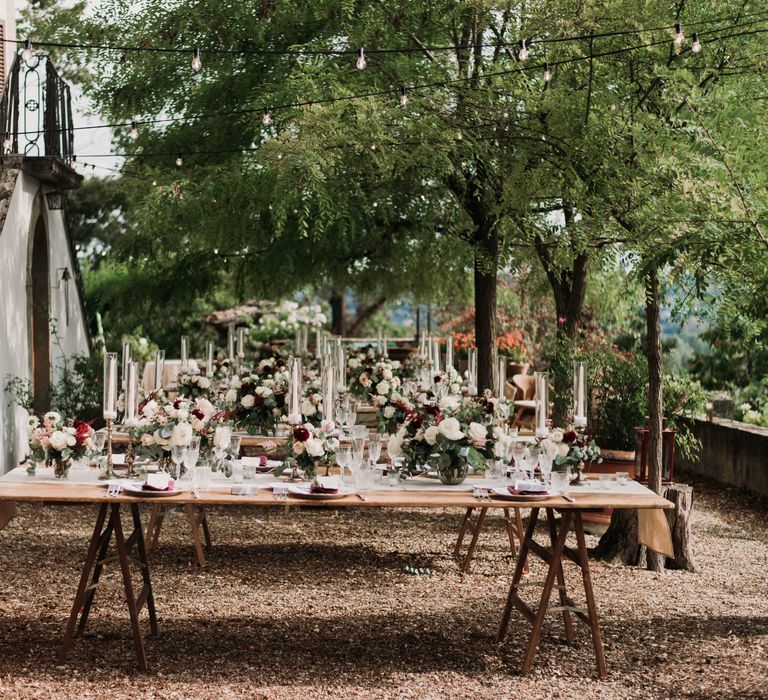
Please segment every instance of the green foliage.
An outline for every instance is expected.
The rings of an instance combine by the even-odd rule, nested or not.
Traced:
[[[11,400],[31,414],[33,409],[33,390],[31,380],[26,379],[8,374],[6,377],[5,390],[10,396]]]
[[[83,355],[76,355],[68,358],[64,365],[59,381],[52,387],[51,396],[51,405],[56,411],[69,418],[78,418],[86,422],[101,420],[102,394],[103,389],[101,376],[103,371],[103,361],[101,356],[95,353],[89,356]]]

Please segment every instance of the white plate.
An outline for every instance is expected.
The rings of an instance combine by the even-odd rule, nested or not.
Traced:
[[[170,491],[157,491],[143,490],[143,482],[135,482],[124,485],[123,491],[132,495],[146,497],[165,497],[178,495],[185,490],[179,486],[177,481],[174,484],[174,489]]]
[[[505,488],[492,488],[491,492],[493,496],[501,499],[515,501],[529,501],[544,500],[550,498],[551,494],[547,493],[525,494],[512,494]]]
[[[340,488],[337,493],[312,493],[309,486],[304,486],[294,485],[289,487],[289,494],[294,497],[312,500],[326,500],[339,499],[355,493],[355,490],[344,487]]]

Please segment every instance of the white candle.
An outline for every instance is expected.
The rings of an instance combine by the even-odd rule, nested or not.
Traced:
[[[336,382],[337,376],[336,367],[329,361],[323,368],[321,375],[321,393],[323,404],[323,421],[325,429],[331,431],[335,426],[335,410]]]
[[[231,362],[235,359],[235,329],[233,324],[228,327],[227,350],[228,355],[227,359]]]
[[[317,356],[319,357],[321,353],[322,349],[322,338],[323,338],[321,329],[317,329],[315,335],[315,351]]]
[[[288,406],[288,422],[294,424],[302,423],[301,404],[301,399],[302,389],[301,385],[302,379],[302,370],[301,359],[297,357],[289,357],[289,364]]]
[[[499,357],[497,364],[497,396],[500,398],[505,398],[506,388],[507,359],[504,357]]]
[[[545,372],[534,372],[535,396],[535,411],[536,437],[546,437],[548,434],[548,429],[546,423],[548,415],[548,374]]]
[[[214,354],[214,345],[213,341],[208,341],[207,346],[206,374],[209,378],[213,376]]]
[[[433,374],[437,374],[441,371],[440,358],[440,339],[436,337],[432,339],[432,352],[431,356],[433,369]]]
[[[574,427],[581,428],[585,428],[587,423],[586,412],[586,388],[585,363],[577,360],[574,364],[573,392],[574,410]]]
[[[336,359],[337,373],[337,390],[342,393],[346,391],[346,352],[342,344],[340,342],[337,348],[337,355]]]
[[[126,389],[125,412],[125,422],[132,421],[136,419],[138,376],[138,368],[136,362],[130,362],[128,366],[128,372]]]
[[[158,350],[155,355],[154,376],[154,390],[157,392],[163,390],[163,382],[165,350]]]
[[[117,357],[116,353],[106,353],[104,359],[104,376],[103,380],[104,384],[103,417],[106,420],[115,420],[117,417],[116,407],[117,391]]]
[[[188,371],[188,347],[189,339],[187,335],[182,335],[181,338],[180,349],[181,371],[184,372]]]
[[[245,327],[241,327],[237,329],[237,357],[242,360],[245,356]]]
[[[388,358],[388,338],[386,334],[383,336],[382,347],[382,353],[385,358]]]
[[[477,394],[477,348],[468,348],[468,364],[467,377],[468,387],[471,394]]]
[[[123,341],[122,346],[122,356],[121,360],[122,372],[122,387],[124,391],[126,389],[128,365],[131,361],[131,346],[129,341]]]
[[[445,367],[447,374],[454,368],[453,341],[453,337],[451,333],[446,336]]]

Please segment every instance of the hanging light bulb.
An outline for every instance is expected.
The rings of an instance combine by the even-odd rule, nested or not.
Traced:
[[[700,53],[702,49],[702,45],[700,41],[696,32],[692,33],[692,44],[691,49],[693,53]]]
[[[6,138],[3,143],[3,146],[4,152],[8,153],[11,152],[12,146],[12,142],[10,138]]]
[[[182,156],[183,155],[179,154],[176,159],[175,163],[177,167],[181,167],[183,165],[183,161]]]
[[[27,63],[31,61],[34,55],[31,40],[27,38],[24,43],[24,47],[21,54],[22,59]]]
[[[272,123],[272,118],[268,108],[265,107],[263,111],[263,115],[262,119],[263,125],[268,126]]]
[[[130,139],[134,141],[138,139],[139,135],[137,125],[135,121],[131,121],[131,128],[129,134]]]
[[[527,40],[523,38],[520,42],[520,48],[518,53],[518,57],[520,61],[525,61],[529,55],[529,51],[527,45]]]
[[[408,99],[407,91],[405,86],[401,86],[400,91],[400,97],[399,101],[401,107],[406,108],[408,104]]]
[[[549,83],[552,79],[553,76],[552,71],[549,64],[545,62],[545,68],[543,77],[545,82]]]
[[[359,70],[364,70],[367,64],[365,56],[364,48],[362,46],[358,51],[358,57],[356,63],[356,68]]]
[[[684,35],[681,29],[681,24],[676,22],[675,26],[675,30],[674,45],[679,47],[683,45],[685,41]]]
[[[201,71],[202,66],[200,49],[196,47],[193,51],[193,58],[191,62],[191,66],[194,71],[197,72]]]

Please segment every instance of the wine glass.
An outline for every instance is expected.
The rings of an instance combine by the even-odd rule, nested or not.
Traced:
[[[95,432],[92,439],[93,443],[93,448],[95,455],[95,461],[100,469],[103,465],[105,459],[103,455],[107,434],[105,430],[100,430]]]
[[[378,433],[374,433],[369,436],[368,446],[369,460],[374,466],[377,464],[381,454],[382,444],[381,435]]]
[[[181,462],[182,464],[187,446],[185,445],[172,445],[171,452],[171,459],[174,467],[169,470],[169,473],[173,479],[177,479],[179,477]]]
[[[357,478],[355,476],[362,464],[365,447],[365,439],[356,438],[352,440],[351,455],[350,461],[348,465],[353,474],[353,478]]]
[[[339,476],[340,484],[342,487],[344,483],[345,471],[346,467],[349,465],[351,458],[351,448],[349,444],[340,444],[336,451],[336,462],[340,469]]]
[[[553,465],[553,458],[542,451],[538,458],[538,464],[544,486],[548,486]]]
[[[349,397],[345,397],[341,407],[341,414],[340,418],[344,428],[350,431],[356,422],[357,416],[357,404],[355,400]]]

